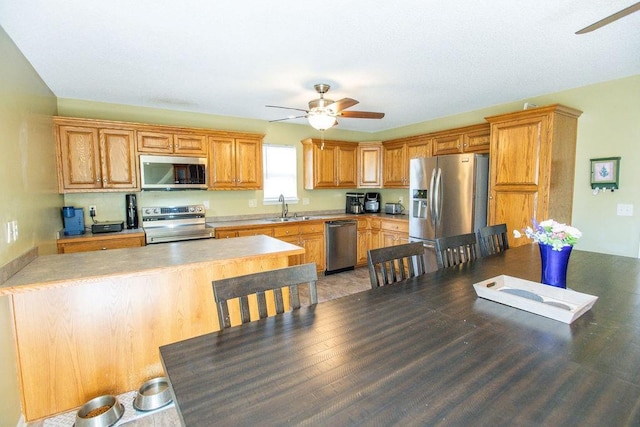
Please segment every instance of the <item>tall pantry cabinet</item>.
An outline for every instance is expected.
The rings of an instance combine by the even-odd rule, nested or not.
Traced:
[[[557,104],[485,118],[491,125],[488,224],[506,223],[509,231],[523,229],[535,220],[539,222],[551,218],[558,222],[571,223],[577,128],[577,119],[583,112],[564,106]],[[510,239],[510,246],[518,246],[531,242],[527,239]]]

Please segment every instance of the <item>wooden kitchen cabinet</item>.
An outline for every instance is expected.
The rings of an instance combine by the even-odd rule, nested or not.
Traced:
[[[487,123],[482,124],[453,129],[441,132],[430,134],[432,142],[434,156],[440,155],[466,153],[468,152],[485,153],[489,153],[490,149],[490,125]]]
[[[150,154],[176,155],[193,156],[207,156],[207,136],[203,133],[191,133],[183,131],[174,131],[170,128],[166,129],[160,128],[156,129],[150,128],[137,131],[137,146],[138,152]]]
[[[431,141],[425,134],[393,140],[383,142],[383,176],[383,188],[409,188],[409,169],[410,159],[421,157],[431,157],[432,154]]]
[[[133,128],[127,128],[116,123],[93,120],[55,117],[54,121],[56,140],[58,187],[60,193],[103,191],[139,191],[135,151],[135,132]]]
[[[368,251],[372,248],[372,244],[371,239],[372,234],[370,226],[370,222],[368,218],[360,217],[357,221],[357,257],[356,266],[366,266],[368,261]]]
[[[383,165],[382,160],[382,146],[381,142],[362,142],[358,144],[357,153],[357,188],[382,188],[382,169]]]
[[[75,236],[68,238],[57,239],[57,248],[59,254],[115,249],[145,246],[145,235],[142,231],[138,233],[131,233],[123,234],[119,233],[98,235],[94,234],[83,236]]]
[[[358,144],[349,142],[330,140],[309,139],[302,140],[303,148],[303,172],[305,189],[334,188],[356,188],[358,184],[357,171],[357,154]]]
[[[305,254],[297,255],[290,257],[290,265],[309,263],[315,263],[318,272],[323,272],[326,266],[325,259],[325,246],[324,221],[315,221],[311,222],[297,223],[294,224],[280,225],[274,227],[274,237],[284,241],[305,248]]]
[[[222,135],[209,136],[210,153],[209,158],[209,189],[219,190],[262,189],[263,185],[262,164],[262,136],[248,134],[244,135],[236,135],[228,134]]]
[[[408,226],[408,221],[404,220],[400,220],[382,219],[380,225],[380,234],[381,246],[385,247],[409,243]]]
[[[551,218],[560,222],[571,223],[575,158],[578,116],[583,112],[557,104],[485,118],[491,124],[488,224],[506,223],[509,231],[520,230],[531,224],[533,220],[540,221]],[[528,243],[528,239],[511,239],[510,246],[518,246]]]

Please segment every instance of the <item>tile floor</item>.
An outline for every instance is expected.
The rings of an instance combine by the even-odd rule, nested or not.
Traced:
[[[319,303],[369,289],[370,285],[368,271],[366,267],[362,267],[351,271],[343,272],[325,276],[320,276],[317,285],[318,299]],[[131,421],[117,425],[124,427],[173,427],[180,426],[180,421],[174,404],[165,409]],[[308,291],[305,287],[301,287],[300,291],[302,304],[306,304],[308,300]],[[44,427],[44,421],[28,423],[27,427]]]

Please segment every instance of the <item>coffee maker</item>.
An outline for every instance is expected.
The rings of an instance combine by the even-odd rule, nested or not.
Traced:
[[[64,235],[68,236],[73,235],[80,235],[85,233],[84,214],[84,208],[76,208],[72,206],[65,206],[61,209],[64,226]]]
[[[134,229],[138,228],[139,224],[137,208],[137,198],[135,194],[126,194],[126,223],[127,229]]]
[[[346,204],[345,213],[350,214],[360,214],[364,213],[364,193],[354,193],[348,192],[350,193],[346,193]]]
[[[369,192],[365,194],[364,203],[364,211],[367,213],[381,213],[381,197],[380,193],[376,192]]]

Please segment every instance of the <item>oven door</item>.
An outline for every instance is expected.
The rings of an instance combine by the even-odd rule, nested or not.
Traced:
[[[204,225],[184,225],[186,226],[170,227],[163,227],[145,228],[146,244],[150,244],[171,242],[201,239],[208,239],[214,237],[214,228],[208,227]]]

